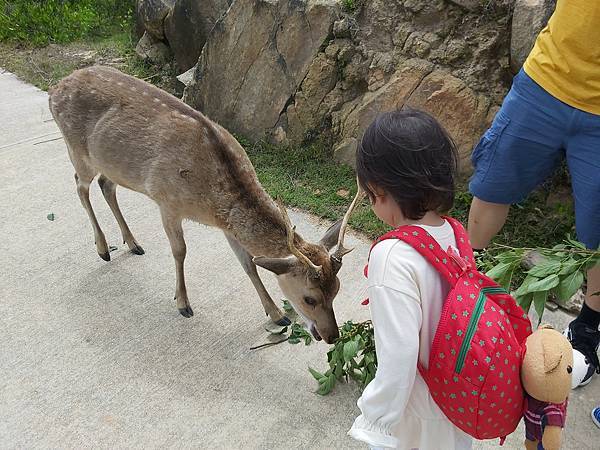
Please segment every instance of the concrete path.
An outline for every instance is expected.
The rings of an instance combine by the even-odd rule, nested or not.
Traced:
[[[322,398],[314,393],[316,386],[306,367],[326,368],[326,344],[292,346],[287,343],[253,352],[249,347],[268,341],[264,313],[253,288],[220,232],[190,222],[186,226],[188,253],[186,262],[189,296],[196,315],[188,320],[179,315],[172,299],[175,279],[174,265],[155,204],[143,196],[122,189],[118,192],[122,210],[147,255],[133,256],[121,242],[118,227],[96,184],[92,190],[92,202],[110,245],[118,246],[109,264],[96,255],[90,224],[76,195],[72,168],[63,142],[48,111],[46,93],[24,83],[6,71],[0,75],[0,232],[3,261],[0,277],[0,448],[264,448],[364,448],[345,436],[357,412],[355,404],[360,392],[354,384],[338,386],[333,394]],[[365,293],[362,269],[370,242],[353,235],[348,242],[357,249],[347,257],[341,273],[342,287],[335,304],[338,321],[368,319],[368,310],[359,304]],[[589,386],[572,394],[566,449],[592,449],[600,434],[589,419],[589,409],[600,400],[598,378]],[[328,226],[301,212],[290,215],[302,235],[315,241]],[[274,278],[265,273],[265,284],[275,298],[280,296]],[[519,430],[504,448],[519,448],[522,437]],[[566,324],[566,315],[552,314],[551,322]],[[496,448],[496,443],[477,444],[476,448]]]

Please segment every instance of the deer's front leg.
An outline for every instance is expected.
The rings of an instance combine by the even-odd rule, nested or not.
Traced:
[[[263,284],[259,276],[255,265],[252,260],[252,257],[232,235],[225,234],[229,244],[246,273],[250,279],[258,294],[264,309],[266,313],[275,324],[282,326],[286,326],[291,324],[291,322],[275,304]]]
[[[176,271],[176,285],[175,298],[179,312],[185,317],[189,318],[194,314],[189,302],[185,283],[184,266],[184,262],[186,254],[186,246],[183,233],[182,224],[182,218],[163,208],[161,208],[161,214],[163,225],[171,246],[173,256],[175,261]]]

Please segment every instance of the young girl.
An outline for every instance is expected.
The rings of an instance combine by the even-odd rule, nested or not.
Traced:
[[[365,442],[371,448],[385,448],[433,450],[470,449],[472,442],[471,438],[453,425],[435,403],[417,369],[417,361],[427,367],[430,349],[449,287],[434,268],[414,249],[400,240],[390,239],[377,243],[370,255],[368,277],[368,291],[375,336],[378,365],[376,376],[366,388],[357,403],[362,413],[355,421],[349,433],[353,438]],[[451,138],[437,121],[426,113],[414,110],[400,110],[379,115],[365,132],[355,158],[359,184],[369,197],[375,214],[383,221],[394,228],[404,225],[418,225],[430,233],[443,249],[457,246],[452,227],[439,213],[451,208],[454,198],[454,182],[457,166],[457,153]]]

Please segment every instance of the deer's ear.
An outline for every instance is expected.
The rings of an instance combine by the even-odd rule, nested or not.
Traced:
[[[260,256],[252,258],[255,265],[262,267],[278,275],[282,275],[291,271],[297,263],[296,258],[272,258]]]
[[[328,229],[323,237],[320,241],[320,244],[328,250],[332,248],[337,244],[340,230],[342,223],[343,219],[340,219],[335,223]]]

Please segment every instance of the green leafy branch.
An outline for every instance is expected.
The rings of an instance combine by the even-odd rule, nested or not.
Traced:
[[[600,262],[600,250],[589,250],[581,243],[568,237],[564,242],[551,248],[518,248],[497,244],[490,248],[485,255],[479,257],[478,264],[481,270],[487,270],[487,275],[494,279],[506,289],[511,291],[519,304],[528,312],[532,303],[541,321],[546,303],[551,296],[560,304],[570,299],[584,283],[587,270]],[[499,251],[496,255],[492,254]]]
[[[375,350],[375,342],[372,324],[370,320],[364,322],[356,323],[348,320],[340,329],[340,337],[327,353],[329,368],[325,373],[321,373],[311,368],[309,370],[313,377],[318,381],[319,385],[317,392],[321,395],[326,395],[330,393],[338,381],[353,379],[358,382],[363,390],[375,377],[377,362]]]

